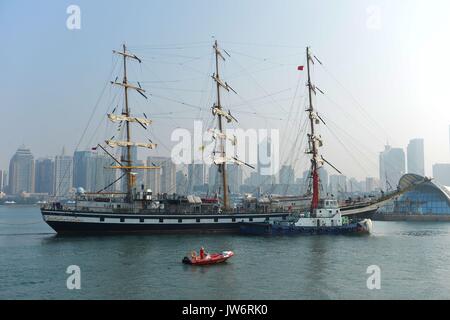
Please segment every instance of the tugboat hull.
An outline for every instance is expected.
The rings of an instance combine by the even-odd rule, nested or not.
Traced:
[[[363,235],[367,235],[371,233],[372,225],[370,220],[363,220],[365,221],[339,226],[309,227],[302,226],[302,227],[291,224],[284,225],[282,224],[256,223],[257,224],[241,223],[240,226],[240,233],[248,235],[264,235],[268,236],[287,235]]]

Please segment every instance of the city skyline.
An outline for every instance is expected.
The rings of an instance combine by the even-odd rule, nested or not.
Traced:
[[[445,102],[450,100],[445,84],[450,65],[445,58],[450,51],[445,39],[450,25],[444,14],[450,9],[448,1],[435,1],[432,7],[418,1],[359,1],[324,1],[329,10],[322,10],[323,5],[286,1],[284,7],[271,3],[259,7],[257,1],[250,1],[237,5],[200,1],[194,4],[179,3],[176,9],[165,3],[134,2],[127,5],[99,2],[78,1],[83,16],[81,30],[68,30],[65,26],[67,1],[45,7],[33,2],[23,7],[13,2],[3,3],[0,12],[0,32],[8,49],[0,53],[0,65],[8,77],[0,80],[0,86],[3,99],[1,108],[15,121],[5,121],[0,128],[0,134],[11,138],[1,143],[0,168],[6,169],[11,155],[22,142],[36,151],[35,157],[57,154],[63,145],[72,150],[77,146],[103,87],[121,73],[116,71],[110,76],[111,50],[116,49],[124,42],[129,43],[143,59],[142,71],[133,70],[133,79],[139,81],[153,96],[146,105],[133,97],[133,104],[150,115],[169,109],[180,116],[155,117],[153,130],[160,145],[169,145],[160,151],[142,156],[169,156],[171,132],[177,127],[192,128],[192,120],[183,120],[187,114],[208,121],[210,113],[206,81],[213,72],[208,68],[213,36],[230,53],[224,75],[240,95],[227,97],[228,105],[242,105],[243,101],[257,101],[245,104],[246,112],[238,115],[242,127],[279,128],[284,139],[282,154],[288,154],[293,147],[292,131],[295,126],[285,126],[286,121],[273,120],[274,114],[288,113],[291,103],[294,111],[300,104],[292,99],[299,76],[297,68],[304,60],[304,48],[310,44],[332,76],[322,71],[318,73],[317,84],[328,96],[317,98],[317,108],[338,138],[324,127],[320,129],[325,141],[324,153],[344,174],[361,180],[368,176],[377,176],[377,156],[387,141],[394,146],[405,148],[410,138],[421,137],[426,141],[425,174],[431,176],[433,163],[449,163],[448,121],[450,114]],[[106,138],[93,124],[81,143],[79,150],[87,149]],[[372,25],[368,8],[374,5],[381,10],[380,25]],[[201,106],[204,110],[188,109],[174,100]],[[325,38],[320,36],[324,20],[331,34]],[[256,107],[264,108],[260,118],[250,115]],[[181,53],[198,60],[172,59]],[[104,98],[99,105],[104,110],[112,100]],[[241,12],[231,26],[228,17],[237,12]],[[212,10],[224,13],[215,19],[209,15]],[[264,23],[282,17],[283,23]],[[46,37],[30,36],[29,29]],[[33,98],[32,103],[23,95],[24,91]],[[259,15],[249,14],[258,6]],[[155,50],[164,45],[172,50]],[[115,25],[124,16],[128,16],[125,21]],[[306,169],[304,162],[296,170]],[[172,49],[184,46],[186,51]],[[236,27],[245,23],[245,30]],[[116,32],[109,32],[112,23]],[[338,141],[344,140],[345,148]]]
[[[10,160],[10,168],[15,168],[18,155],[23,159],[21,163],[26,160],[30,163],[22,174],[32,174],[22,185],[29,185],[29,187],[17,187],[15,181],[26,178],[16,177],[19,172],[8,176],[8,181],[4,181],[8,171],[0,169],[2,178],[0,187],[5,188],[13,181],[13,190],[7,190],[15,194],[24,191],[29,193],[67,195],[70,189],[81,187],[90,192],[95,192],[105,188],[110,191],[119,190],[124,190],[123,181],[116,184],[111,184],[119,176],[108,169],[112,160],[108,155],[91,151],[77,151],[72,155],[67,155],[64,147],[61,153],[53,157],[35,157],[31,150],[22,144]],[[321,192],[328,194],[363,192],[372,192],[379,188],[383,190],[396,189],[398,180],[406,173],[412,173],[421,175],[424,153],[424,139],[411,139],[406,148],[394,148],[389,145],[385,146],[385,150],[379,153],[380,172],[378,177],[367,176],[363,179],[356,179],[350,176],[334,174],[333,169],[322,167],[319,172],[321,185]],[[158,194],[163,193],[186,192],[191,193],[220,191],[220,183],[215,179],[219,176],[215,165],[193,164],[185,166],[176,166],[169,157],[154,157],[150,156],[143,160],[138,159],[135,147],[131,155],[134,162],[139,165],[160,166],[159,170],[142,173],[142,177],[135,186],[139,188],[141,184]],[[229,165],[229,188],[232,193],[242,193],[241,186],[247,186],[247,191],[258,192],[257,186],[278,185],[278,188],[270,191],[290,195],[289,190],[299,192],[306,192],[305,187],[309,178],[308,171],[300,173],[295,171],[294,167],[290,165],[281,165],[278,173],[270,176],[262,176],[257,169],[244,179],[241,167]],[[438,182],[444,185],[450,184],[449,173],[450,163],[435,163],[433,167],[433,174]],[[182,174],[188,179],[184,182],[178,182]],[[300,189],[293,189],[286,187],[295,185]],[[209,189],[203,189],[207,184]]]

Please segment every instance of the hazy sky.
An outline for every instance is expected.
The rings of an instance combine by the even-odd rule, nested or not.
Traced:
[[[147,102],[134,95],[130,102],[136,113],[146,112],[155,121],[149,136],[161,145],[160,150],[139,155],[168,155],[170,134],[175,127],[192,128],[195,117],[210,121],[209,109],[214,98],[210,79],[213,35],[231,56],[223,66],[223,75],[240,95],[227,95],[224,101],[240,120],[240,125],[246,128],[280,128],[283,141],[283,161],[293,163],[292,143],[298,128],[294,127],[303,107],[304,75],[295,69],[305,61],[304,47],[310,45],[325,67],[315,64],[315,82],[327,95],[318,97],[316,103],[329,128],[320,128],[325,140],[324,154],[349,177],[378,176],[378,153],[387,141],[393,146],[406,148],[409,139],[425,138],[426,174],[431,175],[432,163],[450,161],[449,138],[450,113],[448,80],[450,73],[450,2],[446,0],[386,0],[260,1],[38,1],[0,0],[0,98],[0,169],[6,169],[11,157],[20,144],[30,147],[36,157],[58,154],[64,145],[69,153],[75,149],[97,101],[101,97],[93,119],[79,149],[89,147],[109,137],[113,129],[104,122],[104,113],[118,103],[114,89],[104,87],[108,81],[122,75],[111,50],[116,49],[124,42],[145,61],[142,65],[134,64],[130,67],[130,80],[137,80],[153,95]],[[81,30],[70,30],[66,27],[67,7],[76,3],[81,9]],[[301,153],[300,169],[308,163]],[[292,101],[298,83],[301,83],[296,100]],[[203,109],[187,106],[175,101],[180,101]]]

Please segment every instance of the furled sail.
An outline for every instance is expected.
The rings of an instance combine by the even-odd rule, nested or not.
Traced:
[[[249,167],[253,169],[256,169],[252,166],[242,161],[235,157],[223,157],[219,156],[221,157],[215,157],[213,160],[214,164],[218,165],[226,163],[233,163],[239,165],[244,165]]]
[[[130,122],[137,122],[143,125],[149,125],[153,122],[150,120],[145,118],[129,117],[128,117],[125,115],[108,114],[108,118],[113,122],[127,121]]]
[[[105,142],[111,147],[124,147],[133,146],[146,148],[151,149],[153,149],[157,147],[157,144],[150,143],[146,143],[132,142],[122,141],[106,140]]]
[[[237,143],[237,139],[235,135],[231,136],[227,135],[224,133],[220,132],[220,130],[216,129],[209,129],[208,131],[211,133],[214,138],[227,139],[231,142],[234,147]]]

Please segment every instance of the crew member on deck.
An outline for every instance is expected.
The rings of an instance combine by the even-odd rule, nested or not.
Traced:
[[[201,247],[200,252],[200,259],[204,259],[205,255],[205,251],[203,247]]]

